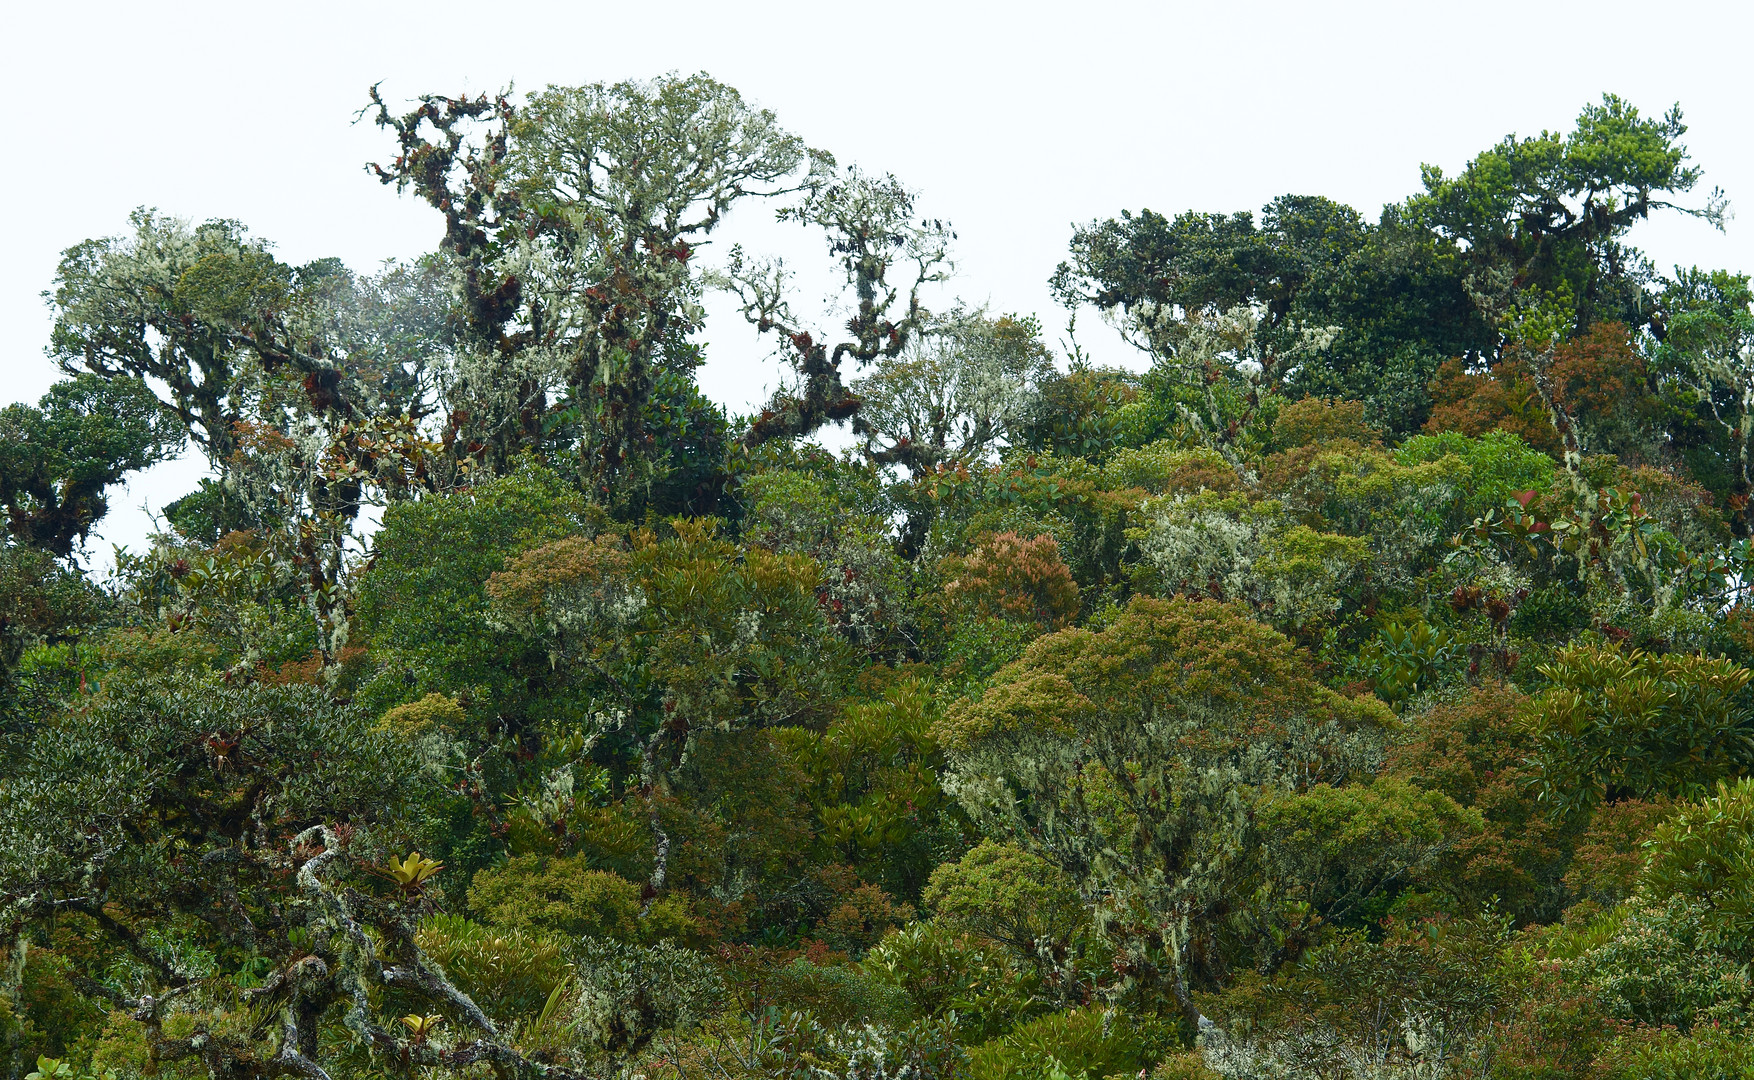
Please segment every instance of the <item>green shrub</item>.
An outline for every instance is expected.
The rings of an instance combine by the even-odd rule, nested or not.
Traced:
[[[1292,448],[1346,439],[1368,446],[1380,443],[1381,433],[1365,421],[1364,402],[1307,397],[1282,407],[1273,424],[1273,442],[1281,448]]]
[[[690,1027],[719,1012],[726,996],[724,980],[713,964],[704,956],[665,942],[643,948],[610,941],[588,940],[579,945],[574,958],[580,988],[570,1016],[575,1031],[591,1045],[614,1052],[637,1050],[659,1032]]]
[[[501,866],[477,872],[468,893],[471,908],[496,927],[632,942],[691,936],[695,927],[681,900],[670,896],[658,901],[641,917],[640,886],[614,873],[591,868],[586,856],[553,856],[530,854],[514,856]]]
[[[571,969],[560,943],[544,934],[487,927],[456,915],[435,915],[423,921],[415,938],[428,957],[437,962],[455,984],[492,1017],[506,1019],[540,1015],[551,994],[567,979]]]
[[[1033,957],[1038,941],[1064,942],[1087,920],[1074,882],[1059,867],[1016,846],[986,840],[967,853],[960,861],[939,866],[932,874],[923,900],[944,924],[1011,947],[1023,955]]]
[[[1500,508],[1514,493],[1530,490],[1545,490],[1553,483],[1556,462],[1546,454],[1530,447],[1517,435],[1506,431],[1490,431],[1475,439],[1452,431],[1410,437],[1394,453],[1402,465],[1416,465],[1453,457],[1465,468],[1461,490],[1463,501],[1462,512],[1470,519],[1490,508]]]
[[[1737,1031],[1713,1025],[1702,1025],[1685,1034],[1672,1030],[1641,1033],[1618,1040],[1603,1056],[1603,1080],[1754,1080],[1754,1041],[1745,1030]]]
[[[1715,796],[1679,810],[1657,829],[1649,845],[1649,862],[1640,886],[1652,898],[1683,897],[1704,904],[1703,929],[1709,941],[1746,961],[1754,951],[1754,778],[1745,778],[1732,785],[1720,782]]]
[[[1000,950],[987,948],[935,922],[914,923],[887,936],[862,959],[863,970],[905,991],[917,1016],[939,1017],[956,1012],[959,1032],[969,1041],[983,1040],[1012,1029],[1020,1022],[1047,1009],[1039,995],[1040,976]]]
[[[1151,1069],[1157,1060],[1179,1044],[1175,1026],[1155,1019],[1109,1012],[1093,1006],[1067,1012],[1040,1017],[997,1039],[993,1039],[969,1051],[967,1075],[971,1080],[1038,1080],[1051,1074],[1056,1065],[1068,1078],[1085,1074],[1102,1078],[1118,1073],[1132,1075]]]
[[[375,557],[359,583],[358,630],[369,641],[379,674],[362,692],[362,700],[377,710],[435,691],[492,703],[500,714],[521,704],[529,691],[517,668],[521,660],[533,666],[546,661],[513,635],[489,626],[486,582],[512,556],[544,542],[584,530],[585,505],[561,478],[533,464],[465,491],[395,504],[385,512],[383,526],[374,538]]]
[[[1704,905],[1677,896],[1656,904],[1634,898],[1621,913],[1618,930],[1610,939],[1575,960],[1574,971],[1597,991],[1604,1006],[1616,1017],[1653,1026],[1672,1026],[1685,1031],[1698,1022],[1733,1021],[1754,997],[1754,983],[1745,963],[1711,944],[1710,912]]]
[[[1553,684],[1529,703],[1518,718],[1533,740],[1539,774],[1535,791],[1555,814],[1585,809],[1606,801],[1659,796],[1698,798],[1716,781],[1741,774],[1754,765],[1754,672],[1726,660],[1683,654],[1655,655],[1636,650],[1581,645],[1561,650],[1552,662],[1538,669]]]
[[[903,1027],[914,1014],[913,1004],[903,988],[856,965],[823,965],[801,958],[775,972],[767,982],[767,993],[774,1004],[785,1011],[806,1011],[825,1025],[843,1026],[871,1023],[891,1027]]]
[[[1570,586],[1559,584],[1536,589],[1519,603],[1508,622],[1509,632],[1516,637],[1554,643],[1566,641],[1579,631],[1588,628],[1591,622],[1591,613],[1587,601]]]

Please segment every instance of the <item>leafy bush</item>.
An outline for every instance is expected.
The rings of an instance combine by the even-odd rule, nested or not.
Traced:
[[[573,957],[580,987],[571,1011],[571,1023],[588,1045],[615,1052],[635,1052],[660,1032],[692,1026],[718,1013],[725,999],[725,982],[712,963],[699,954],[664,942],[645,947],[588,939],[580,943]]]
[[[1033,624],[1043,631],[1054,631],[1068,625],[1079,610],[1079,593],[1070,571],[1060,557],[1058,545],[1052,536],[1044,535],[1026,539],[1014,532],[1004,532],[985,538],[970,555],[948,559],[940,571],[948,579],[943,591],[957,604],[965,605],[979,615]]]
[[[1748,688],[1754,672],[1725,660],[1677,654],[1661,655],[1584,645],[1562,650],[1552,663],[1539,668],[1552,685],[1527,706],[1521,718],[1533,741],[1538,770],[1537,795],[1557,814],[1568,813],[1607,800],[1660,796],[1697,797],[1720,779],[1754,766],[1754,696]]]
[[[517,930],[489,928],[455,915],[433,915],[422,922],[415,940],[431,959],[437,962],[458,987],[470,996],[490,1015],[500,1019],[537,1017],[572,971],[561,942],[544,935]]]
[[[1049,1007],[1040,992],[1041,976],[1002,951],[989,949],[934,922],[914,923],[885,937],[860,961],[865,971],[904,990],[918,1016],[942,1017],[955,1012],[959,1031],[970,1041],[984,1039],[1006,1031]]]
[[[1705,905],[1677,896],[1656,904],[1637,898],[1607,917],[1615,928],[1612,937],[1570,963],[1577,978],[1593,987],[1611,1016],[1655,1027],[1670,1026],[1686,1031],[1698,1023],[1744,1024],[1747,1004],[1754,999],[1754,978],[1744,961],[1714,941],[1712,913]]]
[[[1014,846],[985,840],[954,863],[943,864],[933,871],[923,900],[935,913],[939,924],[973,934],[1007,946],[1025,958],[1034,959],[1038,946],[1063,945],[1088,918],[1073,881],[1063,870],[1039,856]]]
[[[904,1027],[914,1014],[913,1005],[903,988],[888,980],[877,977],[858,965],[825,965],[800,957],[774,972],[766,981],[765,992],[772,1002],[781,1009],[807,1012],[821,1023],[842,1027],[873,1024],[894,1028]]]
[[[1173,950],[1165,962],[1138,956],[1140,972],[1170,970],[1162,977],[1185,1011],[1192,1010],[1180,981],[1191,948],[1217,947],[1209,938],[1233,911],[1231,897],[1256,803],[1270,790],[1357,779],[1379,768],[1391,714],[1374,698],[1347,698],[1321,685],[1287,639],[1233,605],[1136,597],[1121,616],[1100,633],[1075,628],[1036,641],[978,700],[955,703],[936,731],[951,760],[947,786],[986,834],[1007,839],[1068,871],[1084,895],[1103,895],[1098,924],[1130,948]]]
[[[1273,424],[1273,442],[1281,448],[1291,448],[1345,439],[1364,445],[1374,445],[1380,441],[1380,432],[1366,422],[1364,402],[1308,397],[1283,406]]]
[[[532,854],[514,856],[501,866],[477,872],[468,891],[470,906],[491,924],[508,929],[607,939],[624,942],[686,936],[693,928],[684,910],[673,897],[658,901],[643,919],[639,885],[610,872],[591,868],[586,856],[552,856]]]
[[[1745,778],[1732,785],[1720,781],[1716,794],[1700,803],[1682,807],[1657,828],[1648,846],[1649,860],[1640,888],[1654,899],[1683,898],[1701,906],[1702,928],[1709,942],[1743,959],[1754,958],[1754,778]]]
[[[1697,1026],[1687,1033],[1672,1030],[1633,1033],[1618,1040],[1603,1053],[1603,1080],[1754,1080],[1754,1040],[1745,1028],[1732,1029],[1713,1024]]]
[[[366,689],[366,700],[380,709],[431,691],[492,699],[500,711],[516,709],[528,693],[515,668],[528,651],[512,635],[489,626],[487,582],[509,556],[582,529],[586,506],[556,475],[533,465],[463,491],[390,506],[374,542],[376,557],[361,579],[358,604],[359,628],[370,641],[381,673]]]
[[[1131,1075],[1152,1068],[1159,1058],[1180,1043],[1175,1025],[1091,1006],[1065,1013],[1050,1014],[1028,1022],[1008,1034],[969,1050],[967,1076],[972,1080],[1035,1080],[1050,1075],[1056,1064],[1068,1077],[1083,1074],[1103,1078],[1117,1073]]]

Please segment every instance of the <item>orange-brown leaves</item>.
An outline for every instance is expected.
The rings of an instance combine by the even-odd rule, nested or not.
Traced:
[[[1516,434],[1535,449],[1557,454],[1560,442],[1527,368],[1518,361],[1502,362],[1484,373],[1468,371],[1460,358],[1443,363],[1429,387],[1435,403],[1424,430],[1428,433],[1455,431],[1475,438],[1495,429]]]
[[[1079,591],[1068,567],[1060,557],[1057,543],[1052,536],[1042,535],[1028,540],[1011,531],[986,538],[969,556],[947,560],[945,570],[950,579],[945,592],[987,616],[1036,623],[1045,631],[1058,630],[1069,624],[1079,609]]]
[[[1335,399],[1331,400],[1311,397],[1293,402],[1281,410],[1273,425],[1274,440],[1281,448],[1289,449],[1344,439],[1366,446],[1375,446],[1381,441],[1379,432],[1365,422],[1363,402]]]

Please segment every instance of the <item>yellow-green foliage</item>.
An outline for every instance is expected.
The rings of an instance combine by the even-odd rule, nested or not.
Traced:
[[[985,840],[955,863],[945,863],[934,870],[923,900],[943,924],[1008,946],[1031,958],[1039,945],[1063,944],[1088,918],[1072,879],[1049,861],[1015,846]]]
[[[1331,400],[1311,397],[1301,399],[1283,407],[1273,422],[1273,440],[1280,447],[1286,449],[1341,440],[1349,440],[1363,446],[1377,445],[1381,434],[1364,420],[1364,403],[1359,401]]]
[[[1601,1075],[1606,1080],[1754,1080],[1754,1040],[1746,1029],[1727,1028],[1716,1025],[1700,1025],[1685,1033],[1672,1029],[1636,1031],[1615,1041],[1602,1056]]]
[[[1102,466],[1100,476],[1105,485],[1114,490],[1140,489],[1153,495],[1163,495],[1204,491],[1233,492],[1243,485],[1235,469],[1218,451],[1204,447],[1185,448],[1167,441],[1158,441],[1142,447],[1119,450]]]
[[[500,867],[479,871],[469,887],[469,905],[490,924],[507,929],[634,942],[686,936],[692,932],[692,923],[679,901],[671,897],[658,903],[642,919],[640,886],[613,873],[592,868],[584,856],[550,856],[532,854],[513,857]]]
[[[1485,827],[1479,811],[1463,807],[1441,792],[1424,790],[1397,779],[1380,776],[1370,783],[1333,786],[1322,782],[1301,791],[1276,791],[1257,806],[1255,825],[1261,865],[1260,895],[1273,897],[1272,903],[1253,916],[1279,929],[1273,936],[1278,945],[1322,924],[1361,921],[1359,905],[1437,868],[1441,857],[1462,840],[1478,835]]]
[[[1117,1073],[1131,1075],[1151,1068],[1162,1055],[1178,1046],[1180,1040],[1173,1024],[1092,1006],[1065,1013],[1052,1014],[1028,1022],[1010,1033],[969,1050],[966,1075],[972,1080],[1039,1080],[1050,1075],[1056,1063],[1068,1078],[1082,1074],[1103,1078]]]
[[[1319,684],[1287,639],[1232,605],[1138,598],[1115,623],[1097,634],[1078,627],[1039,639],[978,701],[958,702],[933,731],[948,749],[967,749],[985,737],[1031,732],[1069,734],[1089,724],[1136,723],[1154,711],[1187,718],[1221,713],[1244,727],[1267,726],[1294,716],[1318,723],[1376,726],[1392,723],[1392,714],[1373,698],[1347,698]],[[1239,729],[1230,734],[1211,733],[1209,738],[1226,740],[1244,737]]]
[[[901,988],[912,1002],[917,1016],[942,1017],[955,1010],[963,1037],[972,1043],[999,1034],[1050,1008],[1040,995],[1040,973],[1005,950],[984,944],[980,939],[953,931],[936,920],[913,923],[888,935],[862,958],[861,967],[872,975]]]
[[[1160,1061],[1150,1075],[1150,1080],[1220,1080],[1220,1075],[1207,1067],[1199,1051],[1184,1051],[1170,1054]]]
[[[415,940],[455,983],[492,1017],[507,1019],[532,1017],[540,1014],[552,994],[572,972],[562,942],[542,933],[499,927],[488,927],[455,915],[436,915],[422,921]]]
[[[453,733],[459,730],[466,721],[465,713],[453,698],[437,693],[429,693],[419,700],[394,707],[386,711],[379,720],[380,729],[404,739],[439,733]]]
[[[1289,641],[1232,605],[1136,597],[1121,616],[1101,632],[1073,628],[1038,640],[976,700],[956,703],[938,729],[952,766],[946,784],[985,833],[1013,842],[1072,873],[1085,896],[1100,897],[1098,923],[1119,948],[1155,949],[1170,944],[1172,967],[1186,962],[1186,943],[1216,932],[1231,910],[1257,800],[1272,791],[1362,779],[1379,767],[1392,714],[1373,697],[1347,698],[1323,686]]]

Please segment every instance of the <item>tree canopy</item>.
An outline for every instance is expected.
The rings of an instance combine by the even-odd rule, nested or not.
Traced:
[[[1652,117],[1609,94],[1565,132],[1508,138],[1372,216],[1315,194],[1166,214],[1134,207],[1074,228],[1050,287],[1069,310],[1059,350],[1036,314],[949,300],[955,232],[925,192],[807,145],[775,116],[704,73],[397,104],[373,87],[363,109],[387,141],[369,176],[433,212],[433,251],[365,274],[328,258],[293,267],[241,223],[135,212],[121,234],[68,247],[53,283],[49,355],[65,376],[39,402],[0,409],[0,1065],[8,1079],[987,1080],[1741,1077],[1754,1074],[1754,597],[1754,293],[1737,270],[1653,267],[1631,241],[1659,213],[1728,221],[1687,152],[1679,107]],[[752,416],[732,416],[700,391],[712,289],[773,344],[779,389]],[[813,232],[845,289],[836,326],[807,320],[788,265],[714,242],[727,215],[754,207]],[[101,577],[85,566],[117,484],[190,447],[211,471]],[[1077,325],[1090,308],[1150,362],[1144,374],[1091,363]],[[814,439],[830,424],[849,429],[839,452]]]

